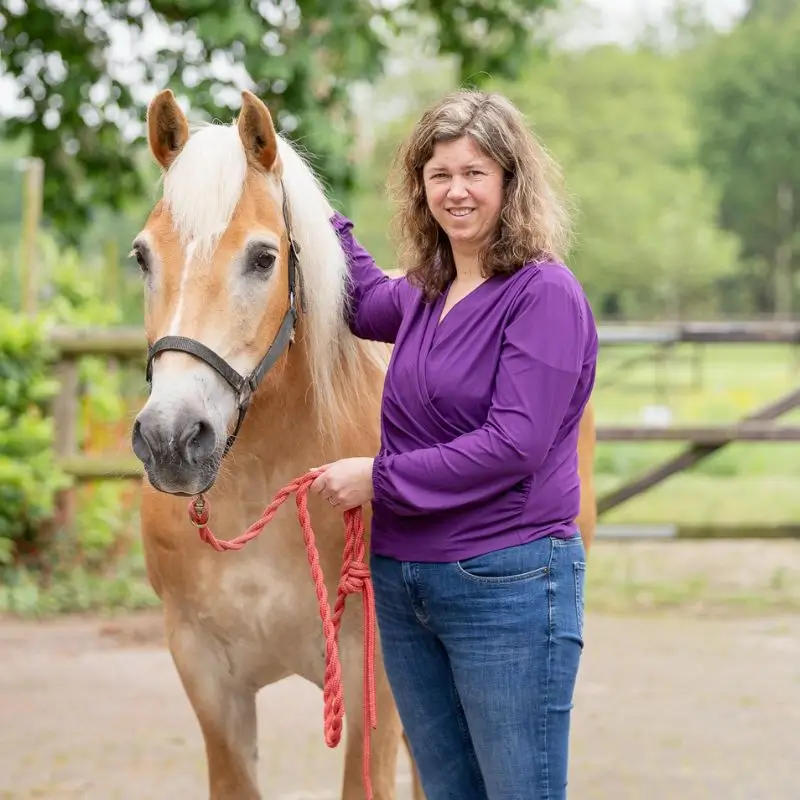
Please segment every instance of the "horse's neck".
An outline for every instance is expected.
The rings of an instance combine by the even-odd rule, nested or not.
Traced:
[[[286,372],[275,381],[266,383],[253,401],[240,434],[241,444],[246,444],[246,458],[240,458],[242,470],[260,470],[266,473],[274,473],[279,466],[282,473],[293,472],[295,462],[301,463],[322,447],[321,437],[316,418],[312,393],[308,388],[307,371],[292,364],[286,367]],[[308,463],[305,468],[315,465]]]
[[[356,375],[340,376],[354,381],[348,395],[348,419],[336,419],[330,432],[321,431],[318,410],[315,404],[320,402],[313,389],[305,348],[299,341],[283,372],[266,381],[254,399],[238,438],[230,472],[246,483],[272,484],[289,481],[314,467],[345,456],[374,455],[379,445],[379,418],[383,373],[368,352],[374,343],[358,342],[359,358],[363,363]]]

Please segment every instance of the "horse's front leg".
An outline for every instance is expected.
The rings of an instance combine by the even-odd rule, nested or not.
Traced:
[[[231,676],[226,654],[220,643],[206,632],[184,622],[178,622],[167,629],[169,647],[181,681],[198,720],[204,738],[207,761],[210,800],[261,800],[257,776],[258,753],[256,704],[254,691],[240,684]]]

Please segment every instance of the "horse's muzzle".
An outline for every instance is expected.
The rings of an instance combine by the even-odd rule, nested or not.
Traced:
[[[178,413],[171,419],[167,419],[152,408],[145,408],[135,421],[132,433],[132,449],[143,465],[151,484],[161,491],[181,495],[193,495],[207,490],[213,483],[219,467],[222,446],[210,421],[189,413]]]

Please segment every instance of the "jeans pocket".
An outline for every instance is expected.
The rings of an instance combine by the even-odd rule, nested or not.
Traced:
[[[573,563],[573,567],[575,590],[577,632],[579,637],[583,638],[585,607],[585,590],[586,568],[586,562],[577,561]]]
[[[456,566],[461,576],[475,582],[487,584],[507,584],[544,577],[548,574],[551,554],[550,537],[523,545],[513,546],[456,562]]]

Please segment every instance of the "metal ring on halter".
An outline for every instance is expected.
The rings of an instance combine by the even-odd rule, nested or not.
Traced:
[[[337,501],[331,496],[327,498],[330,505],[334,507],[338,505],[338,501]]]
[[[199,529],[207,527],[210,516],[207,509],[205,500],[202,496],[198,496],[192,503],[194,514],[189,514],[190,523],[194,526]],[[205,520],[200,523],[199,519]]]

